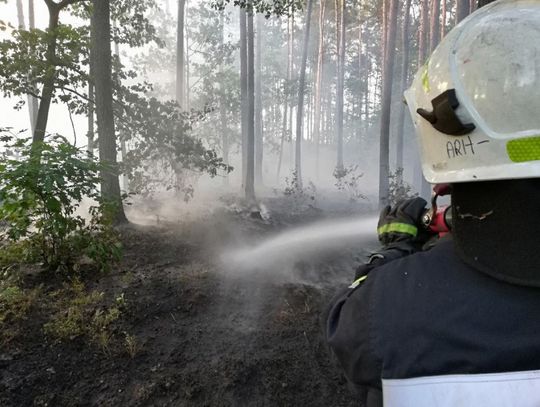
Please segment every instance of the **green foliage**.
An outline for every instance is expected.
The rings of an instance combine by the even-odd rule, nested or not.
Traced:
[[[153,42],[161,46],[164,46],[157,34],[157,28],[150,21],[149,17],[151,13],[158,9],[158,3],[154,0],[116,0],[110,1],[111,21],[111,41],[118,44],[126,44],[132,47],[140,47]],[[86,1],[78,1],[71,7],[71,14],[89,22],[92,14],[92,5]],[[89,32],[88,26],[87,31]]]
[[[306,187],[301,185],[296,171],[293,171],[291,177],[286,177],[285,180],[286,186],[282,194],[290,200],[295,210],[301,210],[307,207],[311,208],[315,207],[317,191],[316,186],[310,181]]]
[[[85,256],[91,259],[102,269],[107,269],[111,262],[119,258],[119,244],[110,226],[109,205],[101,202],[97,186],[100,182],[99,174],[100,166],[93,158],[86,157],[84,152],[70,144],[62,136],[50,136],[45,143],[32,146],[28,139],[15,137],[4,130],[3,135],[0,140],[4,142],[5,153],[0,158],[0,221],[7,223],[7,228],[1,233],[0,237],[12,242],[19,242],[26,239],[37,250],[45,268],[51,271],[71,272],[75,269],[78,261]],[[94,199],[99,205],[92,209],[92,218],[90,223],[77,212],[83,199]],[[36,149],[39,149],[40,159],[36,158]]]
[[[39,88],[44,82],[51,70],[55,70],[55,88],[64,91],[61,95],[55,94],[54,102],[64,102],[70,104],[71,97],[65,95],[71,95],[77,88],[84,87],[88,79],[88,75],[80,68],[88,62],[87,50],[88,46],[88,38],[85,28],[59,25],[57,29],[44,31],[37,29],[29,30],[14,30],[12,39],[0,41],[0,90],[6,97],[29,95],[39,96]],[[47,59],[47,46],[52,41],[56,42],[56,54],[53,62]],[[83,109],[78,105],[72,105],[76,113],[82,113]],[[18,106],[23,105],[21,101]]]
[[[1,283],[0,286],[0,328],[4,324],[11,323],[25,317],[30,308],[41,293],[41,288],[37,288],[30,290],[22,290],[18,285],[5,284]]]
[[[394,205],[398,202],[404,200],[416,197],[418,196],[418,193],[414,192],[411,185],[403,180],[403,168],[397,168],[395,172],[390,172],[389,177],[389,204]]]
[[[182,112],[174,101],[161,102],[155,98],[147,98],[144,93],[152,87],[146,84],[127,87],[123,87],[119,96],[125,100],[117,115],[125,115],[126,120],[119,121],[125,135],[129,134],[125,137],[130,141],[131,149],[126,155],[122,168],[134,183],[142,188],[157,183],[164,185],[169,189],[181,189],[186,186],[178,182],[179,176],[185,171],[206,172],[215,177],[220,171],[230,172],[233,168],[226,165],[213,149],[206,148],[202,141],[191,136],[190,132],[193,122],[204,119],[204,112]],[[135,188],[134,192],[144,192]]]
[[[0,241],[0,280],[6,279],[12,276],[16,276],[21,265],[37,263],[40,259],[38,250],[27,240],[21,240],[16,242]],[[0,225],[0,231],[3,229]]]
[[[335,185],[337,189],[348,194],[350,202],[355,202],[361,199],[366,199],[366,196],[361,192],[359,183],[362,177],[363,177],[363,173],[358,173],[358,165],[352,165],[345,168],[335,168],[333,175],[336,179]]]
[[[253,11],[264,14],[268,18],[273,15],[288,15],[304,8],[305,0],[212,0],[212,7],[222,10],[229,4],[247,9],[249,11]]]
[[[103,293],[95,291],[87,292],[84,284],[75,279],[71,284],[64,284],[64,288],[52,292],[48,297],[52,302],[55,313],[52,319],[43,326],[44,333],[56,342],[62,342],[74,339],[78,337],[84,337],[96,345],[105,353],[109,353],[109,344],[113,334],[112,325],[121,317],[121,309],[117,306],[99,306],[103,301]]]
[[[19,325],[22,320],[26,319],[28,314],[33,306],[37,304],[37,301],[41,294],[43,288],[39,287],[32,289],[24,289],[10,280],[1,278],[0,281],[0,346],[4,347],[19,335]]]

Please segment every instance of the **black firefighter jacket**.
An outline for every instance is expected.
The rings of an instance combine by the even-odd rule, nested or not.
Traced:
[[[455,253],[452,239],[442,241],[430,251],[417,253],[388,263],[372,270],[364,281],[355,287],[351,286],[336,296],[332,302],[327,319],[326,335],[330,346],[360,399],[360,404],[369,407],[383,406],[390,407],[465,407],[540,406],[540,289],[517,286],[499,281],[477,271],[461,261]]]

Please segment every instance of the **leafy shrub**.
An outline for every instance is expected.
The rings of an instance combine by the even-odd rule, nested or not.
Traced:
[[[345,168],[336,168],[333,173],[333,175],[336,179],[335,185],[339,191],[345,192],[348,195],[351,202],[355,202],[361,199],[366,199],[365,195],[360,192],[360,188],[359,181],[363,177],[363,173],[358,173],[358,165],[352,165]]]
[[[413,198],[418,196],[418,193],[414,192],[411,185],[403,180],[403,168],[399,167],[401,168],[397,168],[395,172],[390,172],[389,177],[389,204],[394,205],[398,202],[402,200]]]
[[[102,269],[107,269],[111,262],[119,258],[120,252],[119,244],[111,225],[111,204],[102,202],[97,187],[100,182],[99,173],[101,166],[91,157],[87,157],[86,153],[67,142],[65,138],[57,135],[48,137],[46,143],[32,145],[29,139],[15,137],[4,130],[0,139],[5,145],[5,152],[0,158],[0,219],[6,226],[0,233],[0,238],[15,243],[26,240],[37,251],[45,269],[52,271],[71,272],[82,258],[88,257]],[[91,209],[91,218],[89,222],[77,212],[84,198],[94,200],[98,204]]]
[[[313,207],[315,205],[317,192],[316,186],[310,181],[306,187],[302,186],[300,183],[297,172],[293,170],[291,178],[287,177],[285,179],[286,186],[283,191],[283,195],[291,200],[295,209],[300,209],[305,206],[309,207]]]

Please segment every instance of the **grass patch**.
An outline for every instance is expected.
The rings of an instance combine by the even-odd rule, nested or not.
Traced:
[[[41,287],[30,289],[22,289],[17,285],[4,283],[0,283],[0,343],[3,347],[10,343],[19,335],[20,329],[20,322],[26,319],[31,308],[37,303],[42,291]]]
[[[87,292],[85,285],[76,279],[70,284],[65,284],[62,289],[52,292],[48,296],[55,311],[50,321],[43,325],[45,335],[58,343],[81,337],[97,346],[106,354],[110,354],[110,344],[115,335],[113,325],[121,316],[121,307],[126,305],[117,301],[115,305],[104,305],[103,292],[93,291]]]

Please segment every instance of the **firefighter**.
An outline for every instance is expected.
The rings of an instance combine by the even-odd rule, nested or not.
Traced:
[[[420,145],[424,177],[431,183],[451,183],[453,231],[429,250],[421,250],[428,237],[421,225],[426,203],[421,197],[407,201],[381,212],[378,231],[383,249],[358,270],[355,281],[332,300],[326,320],[326,339],[362,405],[396,407],[465,407],[540,406],[540,186],[540,0],[502,0],[483,7],[464,20],[445,37],[424,67],[420,69],[406,95]]]

